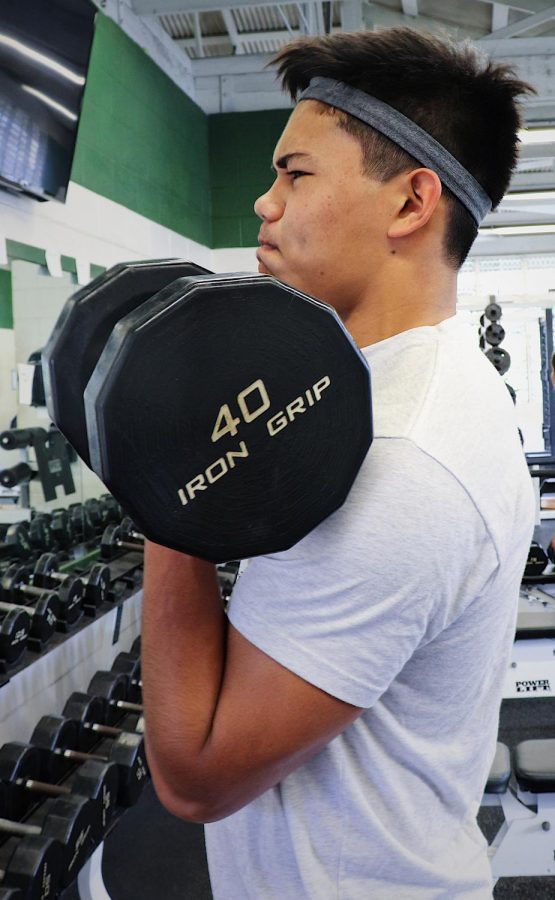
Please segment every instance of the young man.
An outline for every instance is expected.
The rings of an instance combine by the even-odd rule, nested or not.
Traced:
[[[213,565],[155,546],[146,546],[143,665],[149,761],[159,799],[176,815],[205,823],[210,872],[215,900],[423,900],[491,897],[491,875],[476,815],[495,747],[502,688],[514,633],[518,589],[532,535],[534,503],[512,403],[503,381],[456,321],[456,276],[486,212],[504,196],[515,160],[519,122],[515,99],[529,89],[509,69],[481,60],[473,50],[401,28],[377,33],[340,34],[290,45],[277,57],[284,86],[301,97],[274,151],[275,182],[254,206],[261,220],[259,269],[333,305],[367,358],[372,372],[375,439],[344,506],[287,552],[254,559],[236,587],[227,620],[222,612]]]

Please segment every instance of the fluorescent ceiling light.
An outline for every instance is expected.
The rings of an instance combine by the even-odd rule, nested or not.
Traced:
[[[22,42],[8,36],[4,34],[0,34],[0,45],[6,46],[27,57],[36,63],[52,70],[62,77],[77,85],[83,85],[85,81],[84,77],[78,75],[69,68],[52,59],[46,55],[34,50]]]
[[[555,128],[538,128],[536,129],[526,129],[520,130],[518,136],[521,143],[526,144],[541,144],[555,142]]]
[[[42,102],[49,106],[72,121],[76,122],[78,117],[65,107],[45,94],[30,86],[26,85],[22,85],[22,89],[28,93],[34,96]]]
[[[531,191],[523,192],[519,191],[510,193],[505,195],[504,201],[511,202],[515,200],[519,201],[542,200],[555,200],[555,190],[548,190],[542,191]]]
[[[479,229],[480,236],[487,236],[492,237],[504,235],[524,235],[547,234],[555,234],[555,223],[551,224],[535,225],[514,225],[483,228]]]

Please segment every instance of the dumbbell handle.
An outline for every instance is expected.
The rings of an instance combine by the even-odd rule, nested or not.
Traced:
[[[37,597],[42,596],[46,592],[48,592],[48,589],[40,588],[30,585],[25,582],[21,582],[17,585],[15,585],[13,589],[27,595]]]
[[[30,607],[20,604],[16,604],[4,602],[0,602],[0,611],[4,611],[8,612],[12,610],[24,610],[28,615],[32,616],[36,614],[36,610],[32,607]]]
[[[62,583],[67,579],[68,575],[55,571],[50,571],[47,573],[47,577],[56,581]]]
[[[22,836],[33,835],[42,835],[42,828],[38,826],[35,826],[13,821],[5,818],[0,818],[0,832],[8,833],[14,835]]]
[[[105,736],[114,737],[118,737],[127,730],[119,727],[100,724],[96,723],[86,722],[83,724],[83,728]],[[135,732],[140,733],[144,733],[144,723],[143,718],[139,719],[135,728]]]
[[[115,701],[109,701],[111,705],[123,710],[131,712],[141,713],[144,711],[142,704],[133,703],[128,701],[119,700]]]
[[[32,779],[17,779],[14,783],[34,792],[55,797],[70,795],[72,792],[70,788],[66,786],[57,785]]]
[[[57,748],[53,752],[57,755],[78,761],[87,761],[91,759],[103,762],[108,762],[109,758],[104,755],[93,754],[74,750]]]
[[[144,541],[141,542],[139,541],[135,543],[127,541],[123,541],[118,538],[115,542],[116,546],[123,549],[138,552],[144,551]]]

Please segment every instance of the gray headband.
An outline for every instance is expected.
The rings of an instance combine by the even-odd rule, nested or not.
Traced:
[[[478,225],[493,206],[491,200],[480,184],[446,149],[424,130],[403,114],[379,99],[346,84],[326,77],[316,77],[311,80],[307,88],[301,93],[299,100],[315,99],[335,107],[357,118],[386,136],[412,156],[422,165],[436,171],[442,182],[463,204]]]

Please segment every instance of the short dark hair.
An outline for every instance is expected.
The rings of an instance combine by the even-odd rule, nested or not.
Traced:
[[[468,42],[457,44],[449,39],[403,27],[398,27],[375,32],[337,33],[323,37],[299,39],[287,45],[273,59],[284,87],[294,100],[314,76],[325,76],[341,81],[376,97],[394,107],[423,128],[448,150],[479,182],[491,199],[493,208],[498,205],[507,189],[517,157],[518,131],[522,125],[517,96],[535,93],[534,87],[516,78],[516,71],[508,65],[491,61]],[[354,117],[322,104],[322,112],[335,115],[339,126],[361,142],[365,175],[384,182],[421,164],[387,138]],[[477,234],[477,224],[464,206],[443,186],[450,208],[444,241],[446,259],[456,270],[462,265]]]

